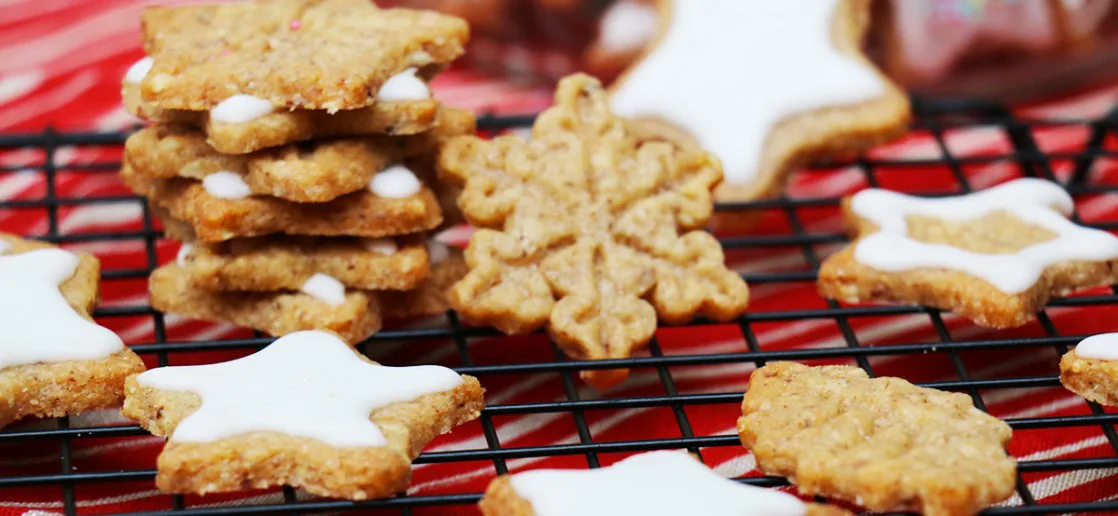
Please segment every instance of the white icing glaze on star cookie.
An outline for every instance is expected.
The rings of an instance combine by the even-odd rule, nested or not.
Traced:
[[[329,275],[322,273],[316,273],[306,281],[299,290],[302,292],[331,305],[338,306],[345,302],[345,288],[343,284],[335,278]]]
[[[24,253],[0,256],[0,327],[5,329],[5,336],[0,339],[0,369],[20,365],[104,358],[123,349],[123,342],[115,333],[84,318],[73,309],[60,291],[60,285],[72,277],[80,264],[78,256],[60,249],[42,249]]]
[[[211,442],[235,436],[260,432],[273,432],[320,440],[336,447],[375,447],[387,444],[384,435],[369,418],[373,410],[395,403],[413,400],[424,395],[447,391],[458,387],[464,380],[454,371],[440,366],[390,367],[372,364],[363,360],[341,340],[329,333],[317,331],[305,331],[288,334],[255,354],[236,360],[210,365],[155,368],[138,376],[137,381],[142,386],[171,391],[194,392],[202,398],[201,408],[181,421],[170,437],[173,442]]]
[[[1075,349],[1076,355],[1082,358],[1088,358],[1104,360],[1118,360],[1118,333],[1106,333],[1091,336],[1081,341]]]
[[[430,91],[428,85],[416,75],[418,69],[414,68],[409,69],[388,79],[381,87],[377,97],[378,101],[395,101],[418,100],[427,100],[430,96]]]
[[[709,516],[799,516],[806,513],[806,505],[794,496],[782,492],[738,483],[722,477],[683,452],[671,451],[657,451],[632,456],[605,468],[590,470],[538,470],[515,474],[510,477],[510,483],[517,494],[529,502],[536,516],[616,516],[620,514],[638,514],[644,516],[674,516],[691,514]]]
[[[176,264],[183,268],[186,264],[186,259],[188,255],[192,252],[194,246],[190,243],[182,243],[179,249],[176,254]]]
[[[217,122],[232,124],[238,124],[252,121],[272,113],[275,109],[271,102],[266,99],[244,94],[236,94],[220,103],[210,111],[210,119]]]
[[[855,252],[856,261],[873,268],[888,271],[902,271],[920,268],[944,268],[961,271],[986,281],[999,290],[1008,294],[1019,293],[1033,286],[1048,267],[1061,262],[1073,260],[1097,261],[1118,259],[1118,239],[1107,232],[1075,225],[1066,218],[1073,211],[1073,201],[1066,191],[1054,183],[1034,178],[1023,178],[968,195],[942,198],[921,198],[878,189],[863,190],[853,197],[851,207],[853,212],[878,226],[880,230],[859,240]],[[1023,222],[1035,225],[1057,234],[1057,238],[1032,245],[1012,254],[990,254],[978,253],[947,245],[920,242],[907,236],[907,216],[919,215],[957,221],[976,219],[997,211],[1008,212]]]
[[[738,0],[712,0],[696,1],[670,0],[670,23],[653,52],[632,68],[616,87],[610,100],[615,114],[628,118],[653,117],[668,121],[688,132],[704,148],[721,159],[727,184],[750,185],[761,163],[766,139],[776,122],[795,114],[832,106],[851,105],[881,96],[885,88],[878,76],[861,62],[839,52],[833,44],[831,27],[838,0],[816,0],[753,2]]]
[[[599,26],[599,40],[604,48],[619,51],[635,49],[639,48],[653,39],[658,23],[658,17],[655,7],[646,3],[634,0],[623,0],[613,3],[602,17]]]
[[[410,169],[403,165],[395,164],[377,173],[370,182],[369,189],[378,196],[386,198],[405,198],[418,194],[421,188],[421,184],[417,176]]]
[[[372,239],[365,239],[364,244],[367,250],[385,256],[390,256],[398,252],[398,246],[394,240],[390,238],[376,238]]]
[[[136,84],[140,83],[146,76],[152,67],[153,63],[153,59],[150,57],[144,57],[129,67],[123,79],[125,83]]]
[[[251,189],[241,176],[241,175],[234,172],[226,171],[219,171],[208,175],[203,178],[203,186],[206,191],[213,196],[225,199],[242,199],[251,195]]]

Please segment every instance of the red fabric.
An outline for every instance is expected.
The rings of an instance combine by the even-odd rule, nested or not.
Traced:
[[[117,130],[135,123],[119,106],[120,76],[141,54],[136,36],[141,2],[134,0],[8,0],[0,8],[0,132],[30,132],[49,126],[59,130]],[[549,87],[528,87],[458,69],[439,77],[434,90],[444,102],[485,112],[524,113],[544,108],[549,102]],[[153,469],[162,440],[146,437],[72,440],[73,466],[78,473]],[[1032,460],[1113,456],[1098,426],[1081,426],[1052,430],[1018,430],[1010,449],[1016,456]],[[595,442],[679,437],[675,416],[668,407],[585,412]],[[60,197],[100,197],[129,194],[112,172],[75,172],[67,167],[119,159],[120,148],[112,146],[56,149]],[[1092,501],[1118,496],[1117,469],[1030,473],[1024,476],[1037,500],[1047,503]],[[1004,418],[1088,414],[1088,405],[1059,386],[1030,389],[983,391],[990,412]],[[1055,375],[1058,356],[1051,348],[1007,348],[960,353],[973,379]],[[80,483],[76,490],[78,511],[89,514],[170,509],[170,498],[157,492],[150,481],[123,483]],[[764,351],[845,346],[839,324],[831,318],[756,323],[751,328]],[[494,419],[503,448],[580,442],[570,413],[543,413]],[[59,208],[59,226],[64,234],[142,231],[138,203],[100,203]],[[743,353],[749,350],[736,324],[661,329],[658,340],[665,354]],[[481,492],[495,473],[489,461],[416,466],[411,494]],[[864,346],[882,346],[939,340],[925,314],[854,318],[847,321]],[[490,405],[566,399],[557,373],[481,376]],[[0,442],[0,476],[57,474],[61,467],[57,440]],[[518,364],[555,359],[543,337],[481,339],[469,342],[472,360],[477,365]],[[681,393],[742,392],[752,365],[738,364],[672,368]],[[37,150],[0,149],[0,167],[28,168],[27,172],[0,174],[0,199],[35,199],[46,192],[41,174],[35,171],[44,157]],[[922,381],[958,379],[948,353],[876,356],[870,360],[878,373]],[[752,313],[825,308],[811,282],[754,284]],[[421,363],[461,364],[454,345],[430,340],[372,345],[372,356],[390,365]],[[866,187],[864,176],[856,169],[797,173],[789,191],[793,198],[835,197]],[[51,484],[0,489],[0,516],[62,512],[61,487]],[[744,272],[805,270],[810,267],[799,248],[766,247],[727,252],[731,263]],[[877,174],[882,186],[916,192],[955,188],[948,166],[882,168]],[[1028,109],[1024,114],[1037,117],[1090,118],[1112,108],[1118,89],[1106,88]],[[1049,309],[1054,326],[1064,335],[1111,331],[1118,306]],[[1012,149],[1005,134],[995,127],[950,131],[946,141],[955,156],[1000,155]],[[146,267],[143,241],[77,243],[66,247],[97,253],[106,271]],[[733,434],[738,407],[733,403],[684,408],[696,435]],[[1045,151],[1061,153],[1080,151],[1090,134],[1084,125],[1046,125],[1034,133]],[[927,133],[915,132],[899,142],[874,150],[876,157],[896,159],[939,158],[937,142]],[[147,303],[144,278],[104,280],[102,307],[136,306]],[[173,341],[208,339],[248,334],[243,330],[168,317],[168,338]],[[637,369],[626,384],[605,395],[580,385],[582,398],[663,395],[655,369]],[[751,458],[740,446],[706,449],[704,460],[727,476],[756,475]],[[1039,323],[1004,332],[983,330],[947,314],[946,321],[954,340],[1004,339],[1045,334]],[[0,230],[37,236],[47,231],[44,209],[1,209]],[[100,321],[134,344],[154,341],[150,317],[106,317]],[[1021,175],[1018,166],[1006,160],[966,167],[975,187],[988,186]],[[488,447],[476,421],[434,442],[428,452]],[[834,234],[842,229],[835,207],[799,209],[800,221],[810,233]],[[1112,194],[1078,198],[1079,212],[1087,222],[1118,218],[1118,198]],[[275,492],[187,498],[188,505],[280,502]],[[508,460],[511,469],[586,466],[581,456]],[[759,225],[761,234],[783,235],[792,232],[786,213],[771,209]],[[172,364],[212,362],[239,356],[244,352],[196,353],[171,353]],[[1106,159],[1095,166],[1093,181],[1118,181],[1118,169]],[[557,66],[529,51],[516,56],[527,67]],[[161,262],[171,259],[178,245],[164,240],[157,246]],[[462,514],[463,507],[421,509],[420,514]],[[1062,178],[1070,173],[1072,162],[1058,159],[1051,164]],[[72,418],[75,425],[97,424],[99,415]],[[813,251],[825,256],[835,246],[819,245]],[[53,422],[26,422],[27,427],[50,426]],[[602,462],[614,462],[620,454],[605,454]]]

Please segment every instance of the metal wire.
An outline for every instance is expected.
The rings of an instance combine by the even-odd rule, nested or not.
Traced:
[[[538,373],[557,374],[567,399],[532,403],[498,403],[485,408],[480,419],[485,448],[424,453],[415,463],[492,462],[495,474],[508,472],[507,460],[526,457],[581,456],[589,467],[598,467],[601,454],[661,449],[687,449],[699,455],[712,448],[741,446],[736,435],[697,435],[687,410],[703,406],[740,404],[742,392],[681,393],[673,374],[679,367],[724,364],[760,366],[771,360],[848,359],[874,375],[873,359],[885,356],[937,353],[945,356],[959,379],[921,385],[968,393],[980,409],[986,410],[980,391],[1058,386],[1056,375],[976,379],[968,368],[963,354],[979,350],[1065,351],[1082,336],[1061,334],[1046,313],[1038,314],[1043,335],[1025,338],[954,339],[939,311],[921,306],[842,306],[830,300],[823,307],[748,313],[735,321],[745,341],[742,351],[706,354],[665,354],[654,338],[647,356],[591,362],[571,361],[554,347],[554,359],[528,363],[487,365],[475,363],[468,341],[499,335],[491,329],[462,326],[455,313],[449,313],[445,327],[387,330],[370,338],[360,349],[370,350],[387,341],[434,342],[449,340],[459,356],[459,372],[485,377]],[[1118,129],[1118,108],[1096,120],[1043,120],[1019,118],[999,104],[983,101],[914,99],[915,129],[930,133],[940,150],[940,159],[892,159],[861,157],[850,161],[816,164],[803,169],[804,174],[831,173],[835,167],[856,167],[870,185],[877,185],[882,174],[933,165],[946,166],[958,187],[930,195],[951,195],[972,191],[966,167],[1001,162],[1015,164],[1027,175],[1058,181],[1049,162],[1069,159],[1075,166],[1069,182],[1063,184],[1075,196],[1117,192],[1118,186],[1091,184],[1090,171],[1097,160],[1118,157],[1118,152],[1104,148],[1106,140]],[[61,133],[50,130],[32,134],[0,134],[0,151],[20,149],[41,150],[46,193],[40,198],[0,201],[0,211],[46,210],[47,233],[32,236],[57,243],[143,241],[146,266],[103,271],[104,282],[143,279],[157,266],[156,244],[162,235],[145,203],[137,196],[64,197],[57,195],[56,151],[62,147],[106,146],[119,148],[128,133]],[[93,483],[152,482],[155,470],[74,471],[72,443],[83,439],[147,435],[138,426],[71,427],[64,417],[56,428],[0,430],[0,444],[57,442],[60,469],[57,473],[13,474],[0,469],[0,489],[28,486],[58,485],[63,514],[77,515],[76,486]],[[845,243],[844,234],[806,232],[801,210],[838,207],[839,198],[783,198],[718,205],[718,211],[780,210],[789,223],[789,234],[736,236],[720,240],[727,249],[782,247],[799,249],[808,270],[742,274],[751,285],[814,282],[823,251],[818,247]],[[315,500],[299,501],[293,491],[285,488],[276,502],[226,507],[188,506],[180,496],[170,497],[171,512],[195,516],[275,513],[307,513],[386,509],[408,514],[415,508],[433,506],[463,507],[477,503],[481,493],[411,496],[360,502]],[[1116,455],[1104,457],[1021,461],[1020,474],[1118,467],[1118,436],[1113,430],[1118,414],[1109,414],[1096,404],[1089,404],[1090,414],[1052,417],[1026,417],[1007,420],[1015,430],[1099,426]],[[154,341],[131,346],[138,353],[155,357],[158,365],[167,365],[174,353],[259,348],[273,340],[265,337],[183,342],[169,340],[162,315],[146,305],[101,307],[94,312],[97,318],[144,316],[153,318]],[[607,442],[595,439],[587,414],[638,408],[663,408],[678,430],[678,437]],[[502,443],[493,418],[544,413],[570,414],[578,440],[571,444],[509,447]],[[59,229],[59,210],[74,205],[136,203],[143,207],[143,229],[128,232],[65,234]],[[664,394],[651,396],[580,399],[575,376],[580,370],[618,368],[654,370]],[[845,344],[840,347],[765,351],[758,341],[756,324],[808,320],[834,321]],[[917,314],[927,316],[938,341],[901,343],[873,348],[862,343],[851,323],[860,318]],[[1012,151],[992,156],[959,157],[947,146],[946,131],[980,126],[1001,128],[1012,144]],[[1029,514],[1118,511],[1118,500],[1040,504],[1019,473],[1017,485],[1021,506],[987,509],[986,514]],[[1078,124],[1091,130],[1082,152],[1044,154],[1032,136],[1033,129]],[[1118,304],[1118,289],[1109,293],[1052,300],[1050,307],[1097,307]],[[479,127],[487,132],[526,126],[535,116],[485,116],[479,118]],[[117,171],[118,163],[106,162],[65,166],[66,173],[101,174]],[[762,486],[787,485],[783,478],[750,477],[739,481]],[[22,171],[25,167],[0,166],[0,175]],[[1102,229],[1118,229],[1118,222],[1092,224]]]

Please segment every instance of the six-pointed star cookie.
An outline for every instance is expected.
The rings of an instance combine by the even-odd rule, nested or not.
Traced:
[[[902,132],[910,115],[906,95],[875,69],[859,48],[869,22],[869,0],[820,0],[761,2],[734,0],[661,0],[661,33],[649,53],[621,76],[611,95],[614,112],[622,116],[645,119],[654,132],[693,140],[720,159],[727,178],[716,194],[719,200],[740,201],[775,195],[783,187],[785,174],[808,158],[824,154],[859,151]]]
[[[849,515],[847,511],[834,507],[805,503],[793,496],[779,491],[741,484],[720,476],[686,453],[678,451],[655,451],[632,456],[605,468],[590,470],[535,470],[498,478],[491,482],[480,504],[484,516],[615,516],[622,507],[625,514],[648,516],[675,516],[689,514],[708,516],[738,516],[744,514],[762,514],[768,516],[832,516]]]
[[[655,331],[657,317],[670,323],[686,322],[699,314],[723,321],[743,313],[749,292],[742,278],[725,267],[721,246],[711,235],[700,230],[713,212],[710,191],[722,178],[716,161],[707,153],[662,142],[639,142],[627,129],[625,121],[612,115],[599,82],[580,74],[560,81],[553,106],[536,121],[531,142],[507,135],[488,142],[472,136],[451,139],[439,155],[439,171],[450,181],[466,185],[458,203],[469,222],[480,229],[471,237],[465,256],[471,272],[448,292],[452,306],[468,318],[516,335],[546,326],[553,337],[571,356],[587,359],[624,358],[647,343]],[[606,388],[625,378],[627,370],[583,372],[583,377],[598,388]]]
[[[98,295],[99,263],[92,255],[74,254],[44,243],[22,240],[13,235],[0,233],[0,325],[7,333],[0,341],[0,427],[26,416],[56,417],[118,405],[123,397],[123,386],[126,376],[145,370],[142,361],[111,331],[94,323],[89,315]]]
[[[410,463],[431,439],[477,417],[483,405],[483,391],[476,379],[439,366],[386,367],[367,360],[330,333],[312,331],[289,334],[253,355],[229,362],[208,365],[159,368],[128,378],[123,413],[156,435],[170,437],[158,460],[157,486],[167,492],[221,492],[289,484],[320,495],[357,499],[390,496],[405,489],[410,479]]]
[[[877,189],[865,190],[844,201],[843,208],[850,230],[858,237],[851,246],[825,260],[819,271],[819,289],[825,296],[848,302],[876,300],[923,304],[951,310],[983,326],[1001,328],[1025,325],[1052,295],[1062,295],[1081,288],[1103,285],[1118,281],[1118,238],[1106,232],[1079,226],[1067,220],[1074,207],[1072,199],[1058,184],[1026,177],[969,195],[936,199],[920,198]]]
[[[1060,362],[1060,379],[1065,388],[1091,401],[1110,406],[1118,406],[1118,333],[1105,333],[1091,336],[1080,342],[1077,347],[1064,355]]]
[[[738,422],[738,433],[745,447],[751,450],[762,472],[788,477],[802,494],[832,496],[858,503],[873,511],[916,511],[929,516],[971,515],[987,505],[1006,499],[1014,492],[1017,462],[1005,452],[1013,431],[1005,423],[976,409],[970,396],[914,386],[903,379],[887,377],[870,379],[861,368],[845,366],[810,367],[790,362],[776,362],[753,372],[742,404],[743,415]]]

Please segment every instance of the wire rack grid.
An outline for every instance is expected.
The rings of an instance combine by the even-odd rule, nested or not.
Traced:
[[[484,410],[480,422],[486,446],[476,449],[431,452],[421,455],[415,463],[490,462],[495,473],[507,473],[511,459],[581,455],[588,467],[599,467],[603,455],[659,449],[687,449],[701,457],[708,450],[740,446],[737,436],[696,432],[690,410],[707,405],[739,406],[742,392],[684,392],[677,386],[677,368],[726,364],[761,365],[771,360],[851,361],[875,376],[875,358],[892,355],[934,354],[946,358],[958,379],[921,383],[926,386],[969,393],[979,408],[986,410],[983,394],[1000,390],[1059,386],[1058,376],[1015,374],[994,378],[974,378],[965,358],[966,353],[993,350],[1032,352],[1043,348],[1062,354],[1082,336],[1060,333],[1047,312],[1038,313],[1039,336],[1004,338],[957,338],[938,310],[912,306],[845,306],[828,300],[822,308],[801,308],[747,313],[734,323],[746,345],[742,351],[712,354],[668,354],[655,338],[646,356],[591,362],[568,361],[553,343],[554,359],[514,364],[476,363],[469,340],[497,337],[491,329],[464,326],[451,311],[442,326],[383,331],[362,345],[364,352],[375,352],[379,343],[402,340],[418,347],[439,338],[455,348],[460,372],[486,378],[517,374],[550,374],[559,376],[566,399],[524,403],[494,403]],[[953,177],[958,189],[925,193],[947,195],[971,191],[968,166],[1001,161],[1015,164],[1025,175],[1057,180],[1050,162],[1060,158],[1073,164],[1072,174],[1062,182],[1076,198],[1114,192],[1118,187],[1093,183],[1090,172],[1095,162],[1115,156],[1105,143],[1118,126],[1118,108],[1095,120],[1035,120],[1016,117],[1003,105],[973,100],[914,99],[914,129],[932,134],[942,157],[904,160],[864,157],[839,165],[856,167],[870,186],[881,184],[878,178],[911,167],[938,165]],[[156,245],[163,235],[141,198],[128,195],[77,198],[58,195],[56,153],[65,146],[121,146],[128,133],[63,133],[47,130],[39,134],[0,134],[0,152],[30,149],[42,152],[45,193],[39,198],[0,201],[0,213],[34,209],[46,211],[47,233],[33,236],[57,243],[138,241],[143,243],[146,267],[103,270],[103,281],[142,281],[157,264]],[[14,426],[0,432],[0,446],[27,443],[56,443],[58,452],[57,472],[28,474],[0,467],[0,499],[25,487],[56,486],[62,514],[80,514],[75,491],[83,485],[152,481],[154,469],[78,471],[73,467],[75,440],[147,435],[136,426],[108,425],[76,428],[64,417],[52,428]],[[987,509],[986,514],[1030,514],[1118,511],[1118,501],[1077,500],[1040,504],[1023,475],[1118,468],[1118,436],[1112,426],[1118,418],[1092,402],[1081,415],[1052,417],[1018,417],[1007,421],[1017,431],[1090,427],[1100,428],[1109,448],[1104,457],[1021,460],[1016,492],[1021,504]],[[838,208],[839,198],[782,198],[717,206],[718,211],[765,211],[785,217],[789,232],[720,238],[727,252],[785,247],[798,249],[806,268],[790,271],[753,271],[742,274],[751,286],[813,283],[825,246],[841,245],[847,238],[839,232],[822,233],[805,230],[803,210]],[[408,496],[361,502],[306,499],[285,488],[281,498],[223,508],[192,503],[180,496],[170,496],[170,511],[185,515],[337,512],[357,510],[410,515],[437,506],[454,513],[478,502],[480,492]],[[142,304],[101,307],[94,314],[101,321],[122,317],[151,317],[155,340],[131,346],[139,354],[165,366],[177,355],[196,352],[258,349],[272,340],[259,335],[229,340],[179,341],[169,338],[163,315]],[[588,422],[588,414],[639,408],[661,408],[679,433],[676,437],[612,441],[596,440]],[[494,418],[541,413],[561,413],[571,418],[578,437],[577,443],[511,447],[503,444]],[[69,234],[59,229],[60,209],[96,203],[137,203],[143,207],[143,226],[139,231]],[[575,375],[585,368],[654,370],[663,392],[659,395],[582,399]],[[757,339],[757,325],[826,319],[838,326],[843,346],[772,351]],[[926,317],[937,337],[929,341],[882,346],[867,345],[853,323],[859,319],[913,314]],[[1013,146],[1010,152],[993,156],[955,157],[944,137],[949,130],[981,126],[1002,130]],[[1043,152],[1031,132],[1038,127],[1064,124],[1084,125],[1090,135],[1082,151],[1057,155]],[[1116,289],[1051,301],[1049,308],[1118,305]],[[528,126],[533,116],[486,116],[478,120],[482,130],[493,131]],[[65,167],[86,174],[110,173],[118,167],[116,161]],[[784,479],[752,475],[739,481],[762,486],[786,486]],[[833,173],[836,162],[808,167],[799,174]],[[1118,221],[1089,224],[1108,230],[1118,229]],[[8,166],[0,174],[23,170]]]

